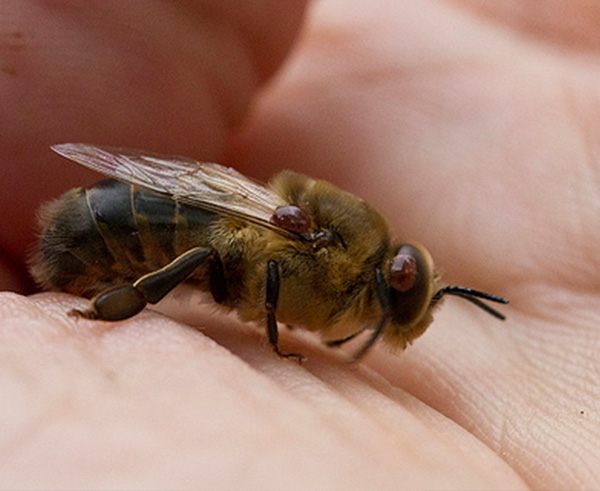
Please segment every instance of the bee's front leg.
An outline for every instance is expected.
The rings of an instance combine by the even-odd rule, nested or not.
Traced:
[[[267,313],[267,331],[268,339],[276,354],[285,358],[294,358],[301,363],[306,359],[303,355],[296,353],[285,353],[280,351],[278,343],[278,329],[275,312],[277,307],[280,285],[279,269],[277,262],[273,260],[269,260],[267,264],[266,295],[265,306]]]
[[[223,299],[226,294],[221,262],[217,252],[210,248],[196,247],[179,256],[166,266],[141,277],[133,283],[110,288],[100,293],[91,300],[91,308],[85,311],[73,310],[69,315],[91,319],[114,321],[127,319],[139,313],[148,303],[153,304],[157,303],[177,286],[187,279],[194,270],[209,260],[211,277],[210,282],[211,291],[217,302]]]
[[[375,281],[375,288],[382,312],[382,315],[378,324],[371,335],[361,348],[354,354],[352,361],[355,362],[359,361],[371,348],[382,335],[391,315],[389,300],[389,287],[386,283],[382,272],[380,268],[376,268],[374,273]]]

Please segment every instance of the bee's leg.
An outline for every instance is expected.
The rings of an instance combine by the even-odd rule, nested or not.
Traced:
[[[213,250],[209,258],[209,288],[213,298],[216,303],[221,304],[227,297],[227,286],[223,264],[219,255],[216,250]]]
[[[297,359],[300,363],[306,359],[303,355],[295,353],[285,353],[280,351],[278,344],[278,328],[275,313],[279,295],[280,282],[279,271],[277,262],[273,260],[269,260],[267,266],[266,295],[265,306],[267,313],[267,333],[269,342],[276,354],[281,357]]]
[[[72,310],[69,314],[80,317],[110,321],[116,321],[126,319],[137,314],[145,307],[147,303],[154,304],[158,302],[177,286],[188,278],[193,271],[208,260],[211,260],[211,273],[220,267],[221,273],[221,278],[211,279],[211,290],[215,297],[223,298],[225,294],[221,262],[216,251],[210,248],[196,247],[179,256],[162,268],[141,277],[132,284],[122,285],[105,290],[93,298],[91,308],[85,311]],[[213,281],[215,285],[215,291],[213,291]]]
[[[389,288],[386,283],[380,268],[375,268],[375,277],[376,291],[382,312],[382,316],[377,326],[369,338],[361,348],[354,354],[352,361],[356,362],[364,356],[375,343],[382,334],[389,320],[390,315],[389,298]]]
[[[346,343],[350,341],[363,332],[364,332],[365,329],[360,329],[360,330],[344,338],[328,341],[324,342],[328,347],[335,348],[339,347]]]

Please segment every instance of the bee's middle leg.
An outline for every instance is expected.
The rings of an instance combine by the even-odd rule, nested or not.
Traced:
[[[341,347],[344,344],[350,341],[356,337],[363,332],[364,332],[365,329],[360,329],[360,330],[344,338],[327,341],[325,342],[326,346],[333,348]]]
[[[269,342],[277,355],[286,358],[295,358],[301,363],[306,359],[303,355],[296,353],[285,353],[280,350],[278,343],[279,335],[275,312],[277,307],[280,285],[279,269],[276,261],[270,260],[267,265],[266,295],[265,306],[267,313],[267,334]]]
[[[91,309],[82,312],[77,310],[71,311],[70,315],[100,320],[115,321],[126,319],[139,313],[148,303],[153,304],[157,303],[177,286],[187,279],[194,270],[206,262],[210,260],[210,284],[211,292],[217,302],[222,301],[226,294],[222,263],[216,251],[210,248],[197,247],[187,251],[159,270],[146,274],[131,284],[122,285],[107,289],[94,297],[91,301]]]

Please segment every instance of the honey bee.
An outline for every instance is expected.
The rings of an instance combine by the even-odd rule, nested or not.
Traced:
[[[59,155],[111,177],[88,189],[75,188],[40,209],[41,238],[31,262],[32,275],[42,287],[92,297],[89,310],[71,311],[71,315],[113,322],[134,316],[148,304],[155,304],[184,281],[210,293],[216,303],[237,311],[243,321],[264,322],[269,343],[279,356],[303,359],[302,354],[282,352],[278,340],[278,322],[319,332],[328,346],[338,347],[364,331],[371,331],[353,359],[361,359],[380,337],[391,346],[402,349],[425,331],[432,321],[432,313],[446,294],[467,300],[502,321],[505,316],[481,300],[508,303],[502,297],[464,287],[442,284],[428,251],[420,245],[392,242],[386,220],[363,200],[328,183],[289,171],[280,172],[267,187],[251,180],[229,167],[177,157],[167,157],[136,151],[79,144],[63,144],[52,147]]]

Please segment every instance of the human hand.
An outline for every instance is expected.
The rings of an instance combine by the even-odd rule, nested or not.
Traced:
[[[310,356],[303,368],[277,359],[261,341],[264,336],[231,320],[198,320],[190,305],[183,316],[204,326],[209,337],[150,311],[120,325],[73,323],[63,312],[85,304],[68,296],[1,297],[5,401],[4,480],[24,486],[169,487],[295,487],[518,488],[589,488],[598,487],[599,420],[597,260],[595,252],[599,198],[596,180],[595,52],[599,43],[583,2],[545,9],[546,17],[511,15],[535,2],[506,3],[485,14],[477,2],[369,2],[324,0],[315,5],[304,38],[277,80],[261,96],[256,110],[228,145],[232,123],[240,122],[257,85],[230,92],[238,73],[215,75],[216,92],[242,98],[237,118],[229,118],[231,105],[189,99],[192,80],[204,81],[207,73],[192,71],[174,101],[159,98],[155,115],[137,116],[161,89],[136,99],[131,96],[144,88],[132,87],[123,98],[131,108],[113,107],[102,98],[86,107],[76,102],[55,118],[31,122],[31,128],[47,127],[34,156],[22,150],[18,176],[48,160],[72,180],[63,186],[81,184],[81,169],[40,156],[48,144],[67,140],[133,146],[215,160],[221,151],[247,172],[264,177],[285,167],[328,179],[365,198],[386,214],[398,236],[427,244],[447,280],[503,294],[512,300],[503,325],[468,305],[448,299],[428,332],[404,353],[391,355],[378,345],[362,364],[348,367],[336,353],[319,348],[309,336],[285,336],[283,344]],[[273,45],[292,38],[301,5],[296,15],[282,16],[263,29],[283,28]],[[76,83],[63,97],[87,102],[89,94]],[[157,114],[174,123],[186,102],[189,108],[180,126],[163,125]],[[119,67],[135,64],[140,52],[127,51]],[[112,56],[133,45],[128,38],[116,43]],[[11,218],[32,213],[26,202]],[[127,84],[114,81],[115,98]],[[153,39],[161,47],[164,25]],[[84,124],[89,111],[102,114]],[[214,50],[222,49],[223,39],[215,40]],[[19,230],[12,225],[8,244]]]

